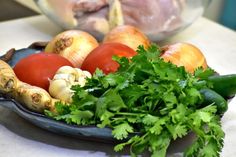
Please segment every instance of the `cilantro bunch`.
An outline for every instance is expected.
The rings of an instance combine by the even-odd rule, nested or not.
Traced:
[[[200,80],[195,76],[185,71],[184,67],[178,67],[170,63],[165,62],[159,57],[161,52],[158,46],[154,45],[145,50],[141,45],[138,50],[138,54],[130,60],[126,58],[113,57],[120,65],[119,69],[116,73],[112,73],[105,75],[99,70],[96,71],[92,78],[88,79],[85,87],[73,86],[72,89],[74,92],[73,101],[69,106],[59,102],[56,107],[58,113],[57,115],[47,112],[47,114],[58,120],[64,121],[70,124],[87,125],[95,125],[102,128],[107,127],[112,128],[112,134],[116,140],[126,141],[115,146],[115,151],[121,151],[126,145],[130,146],[130,154],[135,157],[146,150],[150,151],[152,157],[165,157],[171,141],[184,136],[191,132],[196,133],[196,140],[184,151],[184,156],[189,157],[217,157],[223,146],[224,133],[221,128],[220,122],[220,118],[216,113],[217,109],[212,103],[202,108],[197,105],[203,100],[199,90],[204,87],[194,86]],[[204,76],[204,72],[198,69],[197,76]]]

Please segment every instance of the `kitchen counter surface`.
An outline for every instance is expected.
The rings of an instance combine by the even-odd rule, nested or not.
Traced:
[[[91,142],[55,134],[44,130],[37,127],[20,117],[15,113],[5,108],[0,106],[0,157],[28,157],[32,156],[37,157],[100,157],[127,156],[127,151],[120,154],[113,152],[113,147],[111,144]],[[177,35],[159,44],[179,42],[189,42],[200,48],[206,57],[209,66],[211,67],[221,74],[225,74],[236,73],[236,34],[235,32],[204,18],[199,18],[195,23],[185,30]],[[9,21],[0,23],[0,55],[4,54],[8,49],[13,48],[20,49],[28,46],[35,41],[49,41],[53,36],[62,31],[63,30],[50,21],[45,16],[41,15],[32,17]],[[236,153],[236,149],[234,147],[236,144],[236,100],[235,98],[230,101],[228,110],[222,118],[222,126],[226,134],[225,139],[225,145],[221,154],[222,157],[234,157]]]

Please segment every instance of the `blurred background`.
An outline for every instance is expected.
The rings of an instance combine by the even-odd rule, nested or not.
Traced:
[[[204,17],[205,17],[216,22],[221,24],[231,29],[236,30],[236,13],[234,8],[236,5],[236,1],[234,0],[212,0],[211,4],[210,5],[206,11],[205,10]],[[0,22],[19,18],[32,16],[40,14],[39,10],[33,1],[34,0],[0,0],[0,8],[1,12],[0,17]]]

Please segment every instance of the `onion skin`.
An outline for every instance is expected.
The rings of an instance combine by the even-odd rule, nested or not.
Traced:
[[[69,30],[61,33],[54,37],[47,45],[44,51],[47,53],[55,53],[60,55],[66,58],[76,67],[80,67],[83,61],[90,52],[99,45],[97,41],[93,36],[86,32],[78,30]]]
[[[138,46],[141,45],[142,45],[146,48],[150,45],[150,41],[147,37],[147,36],[142,33],[138,28],[128,25],[120,25],[122,26],[118,26],[113,29],[104,37],[103,42],[103,43],[116,42],[121,43],[128,46],[134,50],[136,51]]]
[[[178,66],[184,66],[187,71],[191,73],[194,73],[195,69],[199,68],[197,67],[201,67],[204,69],[208,68],[206,60],[202,52],[195,46],[191,44],[187,43],[174,43],[176,44],[168,45],[167,45],[163,47],[162,48],[163,53],[161,57],[166,61],[168,62],[169,61],[174,64]]]

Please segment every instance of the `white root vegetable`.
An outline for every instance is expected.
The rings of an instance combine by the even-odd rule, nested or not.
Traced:
[[[46,109],[49,110],[54,111],[54,102],[55,102],[48,92],[47,92],[43,89],[39,87],[28,85],[30,84],[25,83],[21,82],[23,83],[20,83],[16,90],[13,94],[13,97],[18,101],[22,103],[27,107],[33,111],[42,112]]]
[[[4,61],[0,60],[0,92],[9,96],[18,101],[24,105],[28,108],[33,111],[39,112],[43,112],[46,109],[51,110],[49,111],[55,112],[55,102],[60,100],[54,99],[52,98],[47,91],[39,87],[33,86],[30,85],[19,80],[10,66],[6,63]]]
[[[12,68],[6,63],[4,61],[0,60],[0,92],[3,93],[10,93],[16,89],[17,87],[18,79],[17,81],[16,76]]]
[[[62,101],[67,102],[71,102],[72,100],[73,90],[72,92],[71,88],[73,85],[77,85],[84,86],[86,82],[86,77],[91,78],[91,74],[87,71],[82,71],[81,69],[77,68],[73,68],[69,66],[64,66],[60,68],[59,68],[54,77],[51,81],[50,79],[49,92],[52,97],[59,99]]]

